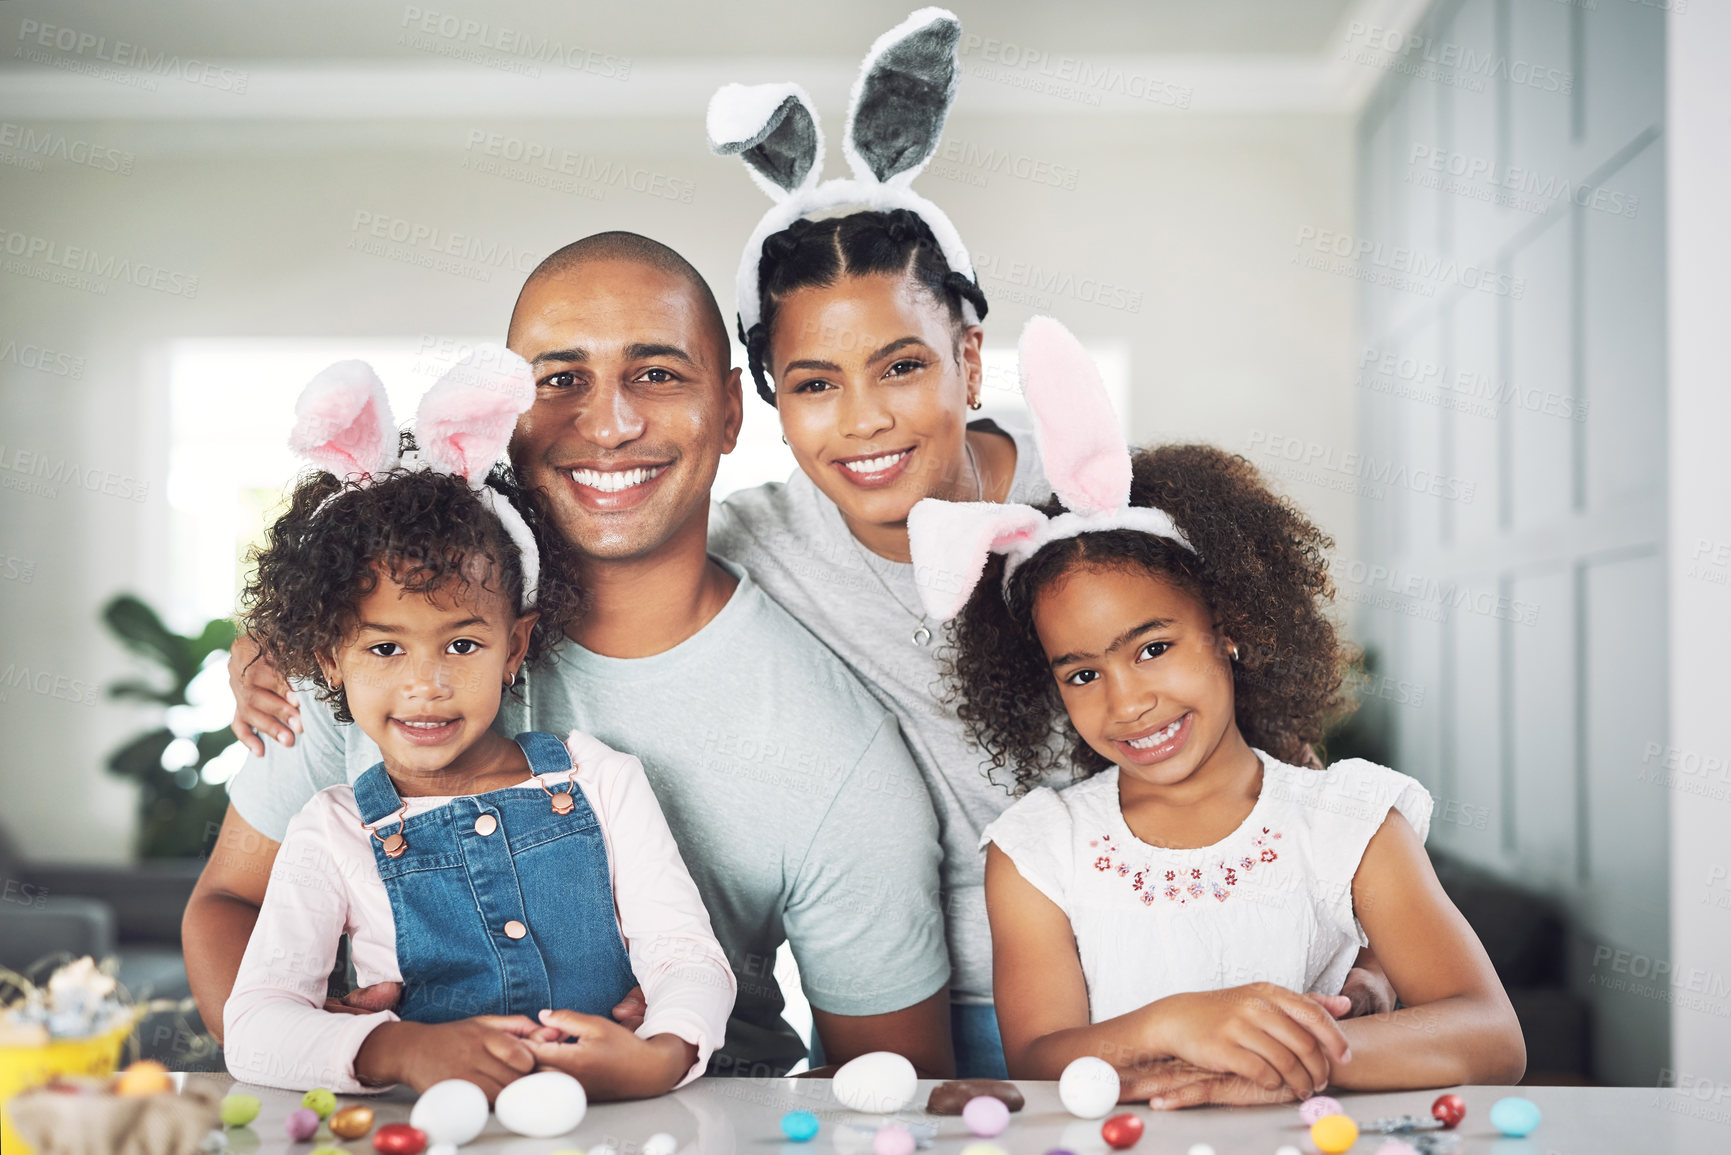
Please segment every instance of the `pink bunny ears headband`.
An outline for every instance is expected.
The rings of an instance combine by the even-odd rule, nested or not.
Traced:
[[[917,503],[907,518],[916,587],[929,615],[941,621],[954,617],[965,606],[980,581],[990,554],[1005,554],[1004,587],[1017,568],[1051,542],[1091,532],[1126,528],[1165,538],[1195,553],[1194,548],[1164,510],[1130,505],[1131,457],[1095,364],[1078,341],[1061,323],[1038,315],[1027,323],[1018,345],[1020,377],[1046,473],[1068,511],[1052,519],[1031,505],[982,502],[957,503],[928,498]]]
[[[745,247],[736,283],[741,336],[760,322],[758,277],[764,241],[799,218],[846,206],[878,210],[909,209],[929,225],[951,269],[974,281],[971,259],[954,225],[940,209],[908,187],[935,152],[960,76],[960,21],[946,9],[931,7],[916,11],[874,43],[852,88],[842,151],[854,176],[819,183],[825,144],[811,99],[798,84],[725,85],[711,97],[706,130],[714,153],[741,156],[752,179],[776,202],[758,223]],[[962,303],[968,324],[979,323],[971,303]]]
[[[393,469],[429,469],[463,477],[497,518],[520,553],[524,581],[523,610],[535,605],[540,561],[535,538],[521,515],[502,494],[484,483],[507,446],[518,415],[533,405],[536,387],[530,366],[518,355],[497,345],[481,345],[454,366],[421,398],[413,429],[418,449],[400,456],[398,433],[382,383],[370,365],[360,360],[340,361],[324,369],[307,384],[296,404],[296,421],[289,439],[290,448],[324,471],[362,486]]]

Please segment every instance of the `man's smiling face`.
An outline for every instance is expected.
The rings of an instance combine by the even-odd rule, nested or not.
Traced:
[[[717,335],[713,308],[687,279],[628,258],[595,258],[532,279],[519,298],[510,327],[508,346],[531,363],[537,383],[536,402],[517,422],[510,455],[521,482],[546,493],[560,533],[578,549],[595,559],[620,560],[649,557],[698,518],[704,518],[720,455],[734,448],[742,419],[742,398],[724,333]]]

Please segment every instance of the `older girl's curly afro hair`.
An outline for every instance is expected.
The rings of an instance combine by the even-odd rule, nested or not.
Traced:
[[[293,490],[288,511],[267,531],[265,546],[251,550],[247,559],[257,566],[242,594],[242,625],[282,676],[315,683],[321,700],[333,703],[337,721],[352,722],[343,692],[328,685],[317,659],[339,648],[358,626],[358,604],[376,588],[381,570],[408,591],[427,594],[451,587],[462,589],[478,578],[483,589],[500,589],[515,612],[522,612],[524,577],[519,552],[500,522],[461,477],[433,470],[395,469],[359,486],[323,472],[305,474]],[[565,576],[575,572],[567,545],[557,533],[542,532],[547,519],[532,495],[518,487],[508,469],[499,465],[486,481],[517,509],[535,535],[541,556],[533,627],[526,662],[536,662],[557,643],[582,610],[581,591]]]
[[[1212,610],[1221,635],[1235,642],[1240,657],[1232,663],[1236,723],[1246,741],[1289,763],[1302,763],[1330,722],[1351,712],[1353,702],[1342,686],[1357,655],[1340,640],[1324,608],[1334,595],[1326,555],[1334,543],[1289,502],[1271,493],[1249,461],[1211,446],[1185,443],[1134,452],[1131,505],[1164,509],[1197,550],[1194,554],[1165,539],[1127,529],[1095,532],[1051,543],[1018,568],[1004,594],[1002,556],[993,555],[969,603],[951,626],[954,648],[947,671],[950,694],[971,739],[987,753],[995,769],[1009,768],[1019,795],[1062,769],[1084,778],[1111,765],[1077,734],[1066,715],[1032,622],[1032,606],[1039,592],[1075,567],[1132,566],[1156,573],[1195,595]],[[1055,497],[1040,508],[1050,517],[1065,510]]]

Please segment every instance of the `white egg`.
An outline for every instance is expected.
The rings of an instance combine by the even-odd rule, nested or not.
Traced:
[[[477,1085],[462,1079],[448,1079],[430,1086],[420,1097],[412,1109],[409,1123],[427,1134],[429,1145],[447,1144],[460,1146],[473,1140],[485,1127],[489,1111],[485,1093]]]
[[[548,1070],[523,1076],[504,1087],[495,1101],[494,1111],[501,1125],[516,1134],[532,1137],[552,1137],[568,1133],[580,1123],[586,1113],[587,1103],[586,1094],[579,1081],[564,1072]]]
[[[675,1155],[678,1149],[678,1140],[671,1134],[663,1132],[651,1135],[644,1143],[642,1150],[642,1155]]]
[[[1103,1118],[1119,1100],[1120,1082],[1117,1071],[1106,1061],[1092,1056],[1084,1056],[1072,1061],[1061,1074],[1058,1091],[1062,1106],[1072,1114],[1085,1119]]]
[[[861,1055],[840,1067],[833,1076],[832,1089],[838,1101],[852,1110],[873,1114],[893,1114],[911,1102],[917,1091],[917,1074],[909,1059],[893,1052],[881,1051]]]

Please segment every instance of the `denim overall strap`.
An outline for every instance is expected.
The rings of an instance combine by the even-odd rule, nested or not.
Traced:
[[[573,795],[572,802],[576,801],[577,787],[573,776],[569,773],[574,768],[566,745],[549,732],[529,731],[516,736],[515,741],[523,751],[533,774],[538,777],[556,774],[567,774],[563,792],[550,783],[543,786],[549,794],[566,793]]]
[[[352,788],[362,820],[366,825],[373,828],[402,809],[403,803],[381,761],[362,773],[357,779]],[[381,837],[395,831],[391,830],[380,830]],[[395,823],[384,823],[391,827]]]

